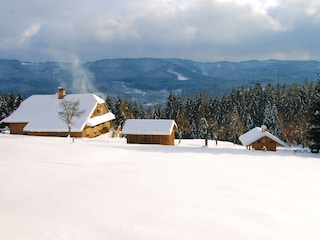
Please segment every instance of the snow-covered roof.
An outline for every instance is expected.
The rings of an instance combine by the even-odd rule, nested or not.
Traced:
[[[170,135],[175,127],[177,128],[177,126],[174,120],[166,119],[128,119],[130,120],[126,120],[125,124],[122,130],[123,135],[124,134],[149,135]]]
[[[275,136],[259,127],[256,127],[252,129],[239,137],[239,139],[244,146],[247,146],[253,143],[259,139],[266,136],[267,137],[273,140],[279,144],[284,146],[285,144],[284,142]]]
[[[79,110],[85,112],[79,117],[75,117],[73,120],[72,131],[78,132],[82,131],[85,126],[94,126],[103,122],[113,120],[115,117],[111,112],[97,117],[91,118],[90,117],[98,104],[106,102],[102,99],[94,94],[68,94],[62,99],[58,99],[57,94],[50,95],[33,95],[22,102],[17,110],[12,113],[9,117],[3,119],[3,122],[12,123],[20,123],[25,122],[29,123],[25,126],[24,131],[43,132],[57,132],[68,131],[68,127],[64,121],[60,119],[59,114],[62,110],[60,103],[64,100],[71,101],[75,101],[79,100]]]
[[[114,119],[115,119],[115,117],[113,113],[109,112],[108,113],[98,116],[88,119],[86,125],[91,127],[94,126],[98,125],[102,123],[110,121]]]

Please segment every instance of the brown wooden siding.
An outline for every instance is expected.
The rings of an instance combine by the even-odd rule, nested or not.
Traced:
[[[25,123],[9,123],[10,133],[13,134],[24,134],[23,128],[26,126],[27,122],[23,122]]]
[[[277,143],[273,140],[267,137],[263,137],[256,141],[257,142],[252,143],[252,148],[256,150],[263,150],[264,148],[265,147],[267,151],[276,151],[276,149]]]
[[[125,137],[127,137],[127,143],[144,144],[155,144],[168,145],[173,146],[174,144],[174,133],[173,131],[171,135],[137,135],[129,134]]]
[[[86,137],[91,138],[96,137],[100,135],[108,132],[110,128],[110,123],[108,122],[92,127],[85,127],[85,129],[81,132],[71,132],[71,137]],[[33,136],[51,136],[62,137],[66,137],[68,136],[68,132],[25,132],[22,134]]]
[[[105,123],[92,127],[85,127],[85,128],[82,133],[83,133],[82,137],[88,137],[90,138],[98,136],[105,133],[109,132],[110,128],[110,122],[105,122]]]
[[[97,105],[94,111],[90,117],[91,118],[105,114],[109,112],[109,110],[106,105],[105,103],[100,103],[102,104],[97,104]]]
[[[27,123],[10,123],[9,125],[11,134],[17,134],[35,136],[49,136],[62,137],[66,137],[68,136],[68,132],[39,132],[23,131],[23,129]],[[92,127],[85,127],[83,131],[81,132],[71,132],[71,137],[86,137],[91,138],[96,137],[102,134],[109,132],[110,126],[110,122],[106,122],[99,125]]]

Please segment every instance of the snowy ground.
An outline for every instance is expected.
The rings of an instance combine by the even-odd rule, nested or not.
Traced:
[[[233,240],[265,240],[299,240],[303,239],[320,240],[320,155],[303,152],[296,152],[284,148],[277,152],[261,152],[247,151],[241,146],[220,142],[217,147],[212,141],[207,149],[202,147],[204,141],[194,140],[183,140],[181,144],[173,147],[150,145],[127,145],[124,139],[109,139],[104,136],[96,139],[77,139],[73,145],[69,138],[50,138],[6,135],[2,134],[0,138],[0,240],[85,240],[89,239],[100,240],[168,240],[200,240],[204,239]]]

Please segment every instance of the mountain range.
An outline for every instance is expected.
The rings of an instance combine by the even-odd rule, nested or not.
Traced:
[[[264,86],[269,83],[273,85],[281,84],[303,83],[306,79],[310,82],[317,80],[320,72],[320,61],[283,61],[277,60],[230,62],[226,61],[214,62],[200,62],[182,59],[137,58],[139,59],[106,59],[83,63],[77,62],[73,63],[61,62],[29,62],[4,59],[0,60],[0,93],[20,93],[24,98],[34,94],[50,94],[55,93],[58,87],[65,87],[69,93],[75,93],[94,92],[101,96],[119,97],[145,104],[163,104],[170,92],[178,93],[185,97],[201,93],[221,96],[232,89],[241,86],[247,88],[259,81]]]

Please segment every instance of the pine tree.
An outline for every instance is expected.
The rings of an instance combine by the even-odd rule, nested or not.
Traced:
[[[9,116],[12,112],[18,108],[23,100],[22,96],[20,94],[16,94],[10,93],[9,95],[3,94],[0,93],[0,120]]]
[[[209,125],[207,119],[204,117],[202,117],[199,122],[200,126],[199,125],[200,134],[205,140],[205,146],[208,146],[208,133]]]
[[[152,119],[159,119],[163,118],[164,114],[163,111],[159,105],[157,105],[156,107],[155,105],[152,115]]]
[[[310,144],[309,147],[313,153],[319,153],[320,145],[320,80],[318,80],[317,86],[316,86],[313,100],[310,107],[309,114],[309,121],[310,127],[307,133],[308,139],[310,140]]]
[[[218,138],[219,132],[219,126],[218,122],[220,106],[220,101],[218,97],[212,97],[214,98],[210,98],[208,105],[207,113],[207,117],[209,128],[209,134],[210,134],[216,138]]]
[[[277,124],[277,120],[278,112],[277,107],[272,96],[267,96],[267,101],[266,106],[264,110],[264,116],[263,125],[266,125],[271,132],[273,134],[278,136],[280,135],[279,128]]]
[[[181,96],[170,93],[167,100],[167,105],[165,110],[166,114],[166,118],[168,119],[172,119],[176,121],[180,117],[179,115],[181,114],[182,110],[182,101]]]
[[[221,100],[219,112],[218,122],[219,126],[219,134],[220,138],[224,140],[228,139],[229,125],[229,115],[231,111],[230,109],[230,105],[228,96],[224,94]]]
[[[259,81],[257,81],[253,87],[249,90],[249,103],[248,101],[249,111],[251,116],[254,124],[254,126],[261,126],[263,122],[264,116],[264,111],[266,104],[265,97],[265,93]]]

